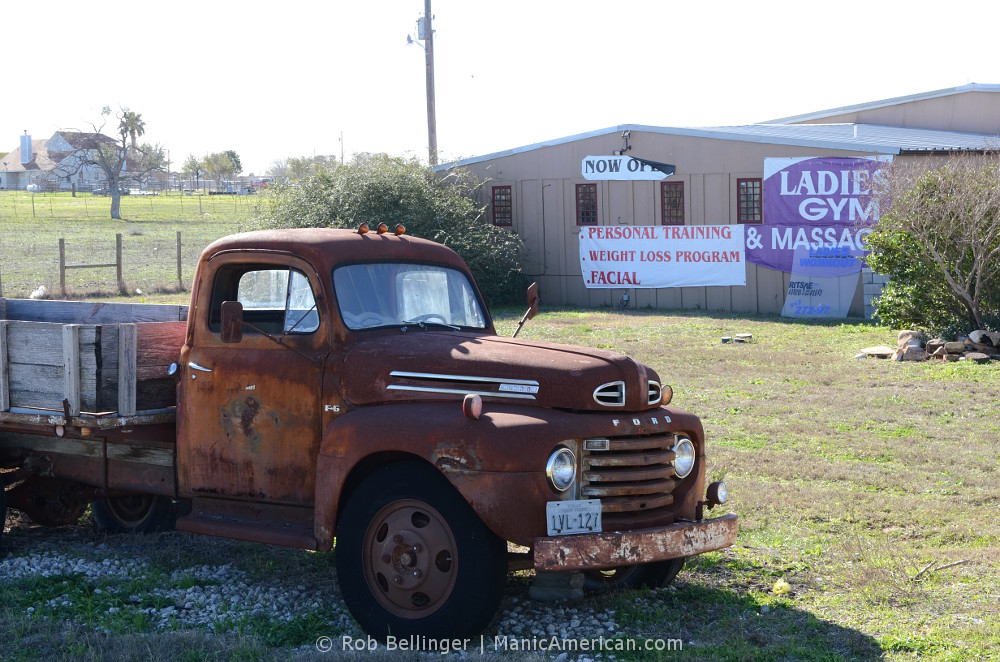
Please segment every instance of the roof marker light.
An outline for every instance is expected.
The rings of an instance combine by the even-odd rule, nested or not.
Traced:
[[[388,232],[388,226],[384,223],[380,223],[377,227],[377,233],[380,235],[384,234]]]
[[[396,236],[400,236],[406,233],[406,227],[401,224],[397,224],[394,232]]]
[[[365,223],[363,223],[359,226],[357,231],[359,235],[363,235],[369,232],[369,226]]]

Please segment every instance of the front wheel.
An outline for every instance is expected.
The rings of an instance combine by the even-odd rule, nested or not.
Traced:
[[[684,565],[684,557],[664,561],[654,562],[598,571],[587,571],[584,575],[584,589],[592,592],[601,593],[616,590],[646,587],[653,588],[669,586]]]
[[[170,499],[161,496],[145,495],[126,495],[122,496],[106,497],[91,502],[91,508],[95,523],[99,529],[113,533],[147,533],[173,529],[177,516],[176,508]]]
[[[404,462],[386,466],[365,479],[348,500],[338,526],[335,559],[342,596],[352,614],[365,631],[376,637],[421,635],[432,639],[470,637],[482,631],[493,617],[501,599],[506,575],[506,543],[490,531],[470,506],[439,473],[422,463]]]

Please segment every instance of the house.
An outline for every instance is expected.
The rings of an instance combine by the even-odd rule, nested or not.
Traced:
[[[820,317],[869,316],[884,279],[862,267],[864,224],[878,219],[858,190],[888,161],[932,160],[957,151],[991,152],[1000,150],[1000,85],[968,85],[740,126],[685,128],[625,124],[435,166],[441,176],[453,168],[469,169],[487,184],[482,188],[490,222],[514,230],[526,243],[525,272],[538,282],[543,299],[552,305],[678,308]],[[708,225],[735,239],[721,252],[705,239],[707,229]],[[711,265],[706,259],[716,255],[730,262]],[[825,267],[842,264],[851,267],[835,273]]]
[[[114,140],[100,133],[86,133],[71,131],[57,131],[48,139],[35,140],[25,131],[18,147],[2,157],[0,176],[0,189],[25,190],[31,185],[38,186],[40,190],[78,190],[89,191],[105,182],[105,177],[100,168],[90,165],[81,165],[80,161],[87,149],[95,144],[115,146]]]

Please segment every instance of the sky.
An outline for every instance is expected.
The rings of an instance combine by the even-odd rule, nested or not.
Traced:
[[[689,127],[748,124],[808,112],[975,83],[1000,84],[1000,62],[990,28],[1000,23],[1000,2],[842,1],[835,3],[636,0],[432,0],[438,147],[442,163],[624,124]],[[24,129],[37,140],[61,129],[89,130],[101,124],[103,106],[140,112],[147,128],[143,141],[161,144],[169,153],[173,171],[188,157],[235,149],[247,174],[262,175],[277,160],[293,157],[381,152],[427,159],[425,54],[420,45],[406,43],[424,9],[423,0],[189,2],[49,1],[43,3],[11,2],[0,7],[0,34],[4,35],[4,103],[0,103],[0,152],[14,150]]]

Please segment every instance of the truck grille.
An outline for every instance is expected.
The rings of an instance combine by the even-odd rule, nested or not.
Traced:
[[[629,437],[594,440],[585,440],[582,462],[581,498],[601,498],[603,514],[608,515],[645,515],[667,507],[673,503],[673,491],[678,482],[673,468],[675,436],[671,434],[641,437]],[[592,450],[604,447],[608,450]]]

